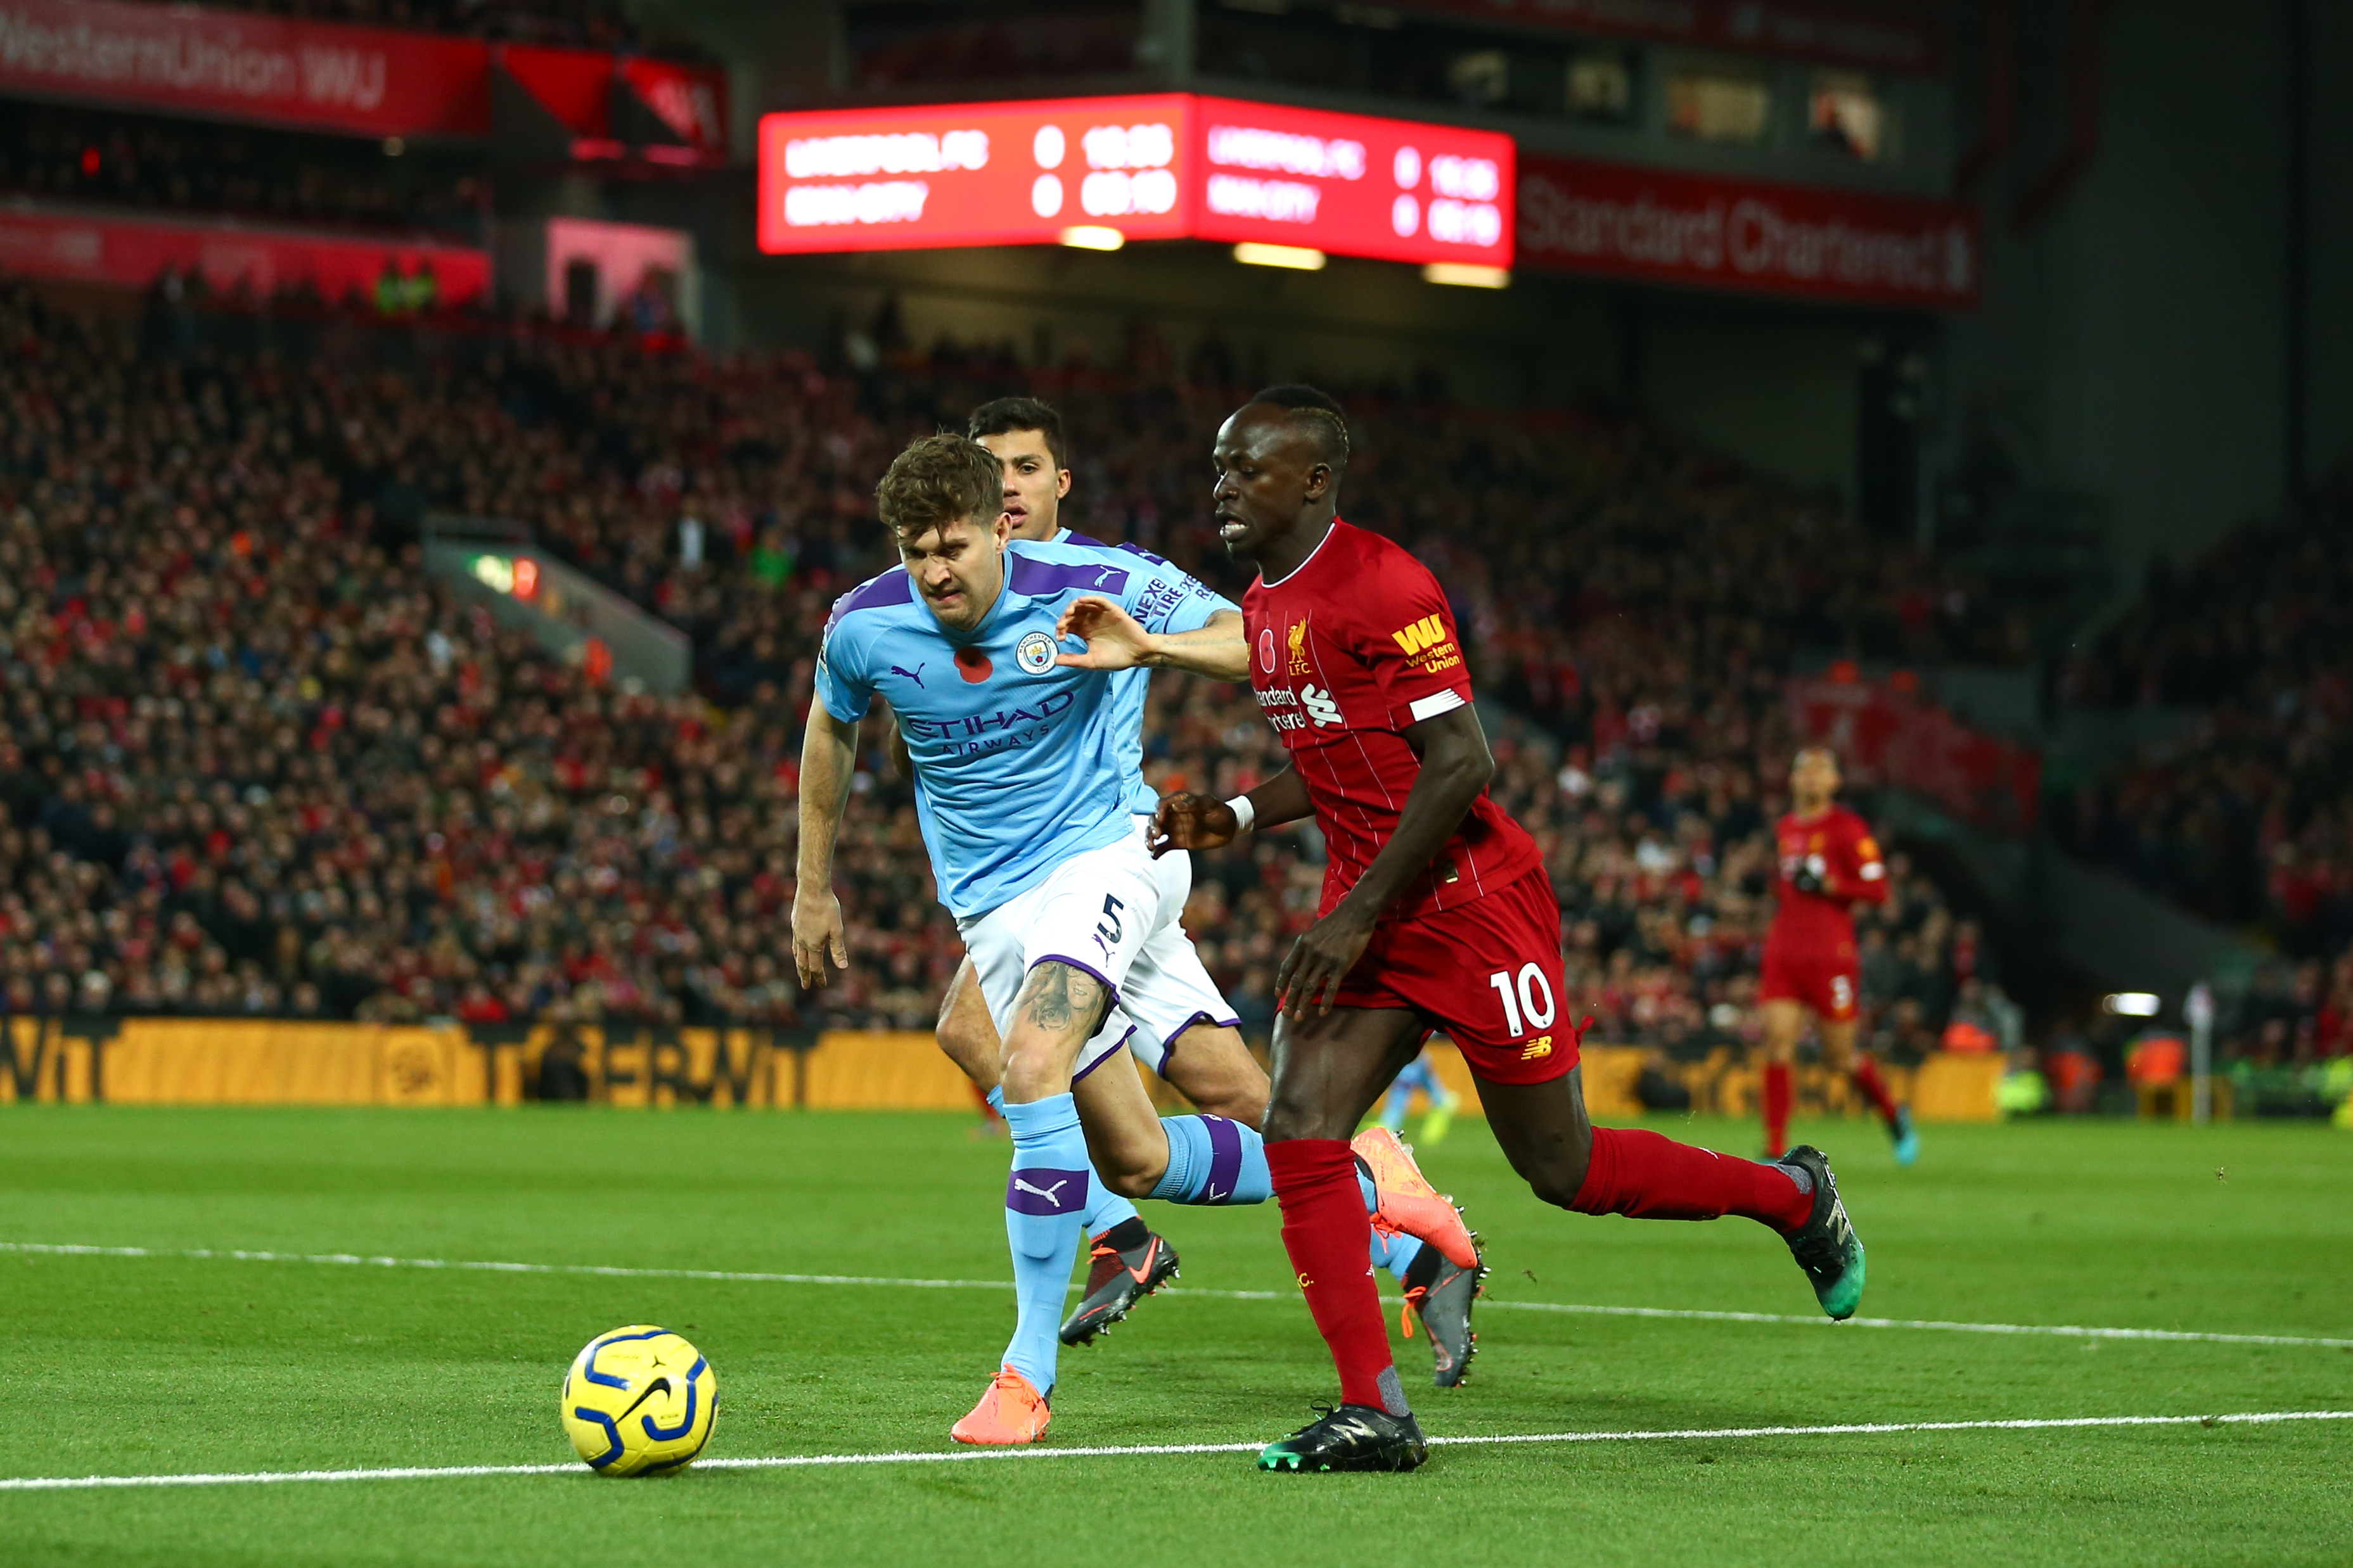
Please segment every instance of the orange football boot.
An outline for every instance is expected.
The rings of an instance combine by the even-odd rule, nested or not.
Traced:
[[[1442,1255],[1460,1268],[1475,1269],[1481,1267],[1475,1238],[1451,1199],[1438,1193],[1416,1166],[1409,1149],[1387,1127],[1376,1125],[1357,1134],[1351,1143],[1352,1151],[1371,1168],[1377,1205],[1371,1222],[1384,1236],[1409,1235],[1438,1247]]]
[[[1051,1419],[1047,1400],[1022,1373],[1003,1366],[973,1410],[952,1427],[951,1438],[961,1443],[986,1446],[1019,1446],[1042,1438]]]

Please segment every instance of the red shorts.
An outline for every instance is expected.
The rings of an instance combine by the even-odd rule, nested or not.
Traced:
[[[1560,1016],[1564,1007],[1559,909],[1543,868],[1536,868],[1506,888],[1463,905],[1419,918],[1382,922],[1364,954],[1344,980],[1335,1001],[1338,1006],[1411,1009],[1455,1042],[1477,1078],[1501,1084],[1535,1084],[1563,1077],[1579,1064],[1577,1036],[1572,1021]]]
[[[1828,1022],[1847,1022],[1858,1016],[1859,974],[1856,957],[1851,943],[1841,944],[1844,952],[1796,949],[1768,942],[1763,962],[1758,996],[1760,1000],[1789,999],[1797,1001]]]

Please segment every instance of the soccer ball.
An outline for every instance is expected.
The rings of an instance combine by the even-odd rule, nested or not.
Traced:
[[[710,1437],[715,1415],[716,1381],[706,1360],[683,1337],[659,1327],[640,1324],[617,1329],[593,1339],[578,1354],[565,1374],[559,1409],[565,1431],[580,1458],[603,1476],[622,1477],[670,1473],[684,1467],[699,1455]]]

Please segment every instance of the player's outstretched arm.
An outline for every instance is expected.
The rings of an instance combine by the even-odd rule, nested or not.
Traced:
[[[1474,709],[1467,704],[1412,725],[1402,732],[1420,761],[1419,771],[1394,833],[1351,890],[1328,915],[1303,932],[1276,974],[1276,991],[1286,1013],[1296,1018],[1330,1011],[1341,981],[1361,956],[1378,919],[1409,882],[1430,865],[1459,826],[1493,774],[1494,763]]]
[[[1153,633],[1119,605],[1098,595],[1082,595],[1065,607],[1056,624],[1057,638],[1076,637],[1088,644],[1084,653],[1058,655],[1058,664],[1082,668],[1113,670],[1141,667],[1177,668],[1223,680],[1239,681],[1248,678],[1247,641],[1240,613],[1230,609],[1219,611],[1202,627],[1181,633]]]
[[[1164,797],[1155,812],[1148,839],[1151,854],[1156,858],[1173,849],[1206,849],[1225,846],[1240,834],[1240,823],[1232,806],[1226,802],[1186,790]],[[1310,816],[1313,806],[1304,785],[1293,769],[1288,768],[1248,794],[1255,826],[1274,826]]]
[[[821,989],[828,984],[828,957],[838,969],[849,968],[841,908],[831,886],[836,837],[853,766],[858,726],[834,718],[822,702],[812,702],[806,729],[798,793],[798,852],[796,892],[791,918],[792,944],[797,975],[804,989]]]

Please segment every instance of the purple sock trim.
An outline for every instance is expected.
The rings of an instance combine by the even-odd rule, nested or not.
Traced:
[[[1204,1202],[1221,1203],[1230,1199],[1236,1189],[1242,1161],[1241,1141],[1236,1125],[1226,1118],[1204,1114],[1201,1118],[1212,1146],[1210,1172],[1204,1189]]]
[[[1083,1080],[1109,1060],[1114,1059],[1124,1053],[1134,1033],[1132,1026],[1116,1047],[1107,1051],[1076,1073],[1072,1079],[1073,1086]]]

